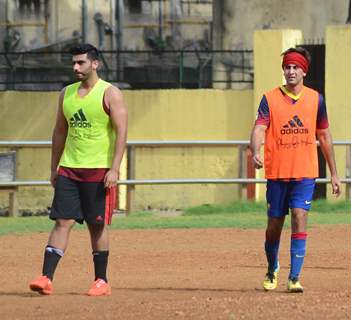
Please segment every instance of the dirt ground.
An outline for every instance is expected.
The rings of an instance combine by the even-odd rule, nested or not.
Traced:
[[[54,294],[50,296],[41,296],[28,290],[28,283],[41,272],[43,249],[47,240],[47,233],[16,236],[1,236],[0,272],[1,276],[0,301],[0,319],[139,319],[145,320],[172,319],[335,319],[351,319],[351,244],[351,228],[347,226],[310,227],[308,242],[308,250],[301,282],[305,288],[304,294],[286,294],[286,281],[289,263],[289,231],[285,229],[282,241],[280,259],[282,267],[278,290],[274,292],[264,292],[261,287],[266,268],[265,257],[263,251],[264,230],[220,229],[165,230],[143,230],[111,231],[111,249],[109,269],[109,280],[112,286],[112,296],[93,298],[84,295],[92,281],[93,267],[87,232],[74,230],[65,257],[61,261],[54,280]]]

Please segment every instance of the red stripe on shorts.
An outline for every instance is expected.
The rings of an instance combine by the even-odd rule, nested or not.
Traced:
[[[113,188],[107,188],[106,192],[105,209],[105,224],[106,224],[110,225],[112,221],[113,210],[115,209],[116,203],[116,187],[111,187]]]

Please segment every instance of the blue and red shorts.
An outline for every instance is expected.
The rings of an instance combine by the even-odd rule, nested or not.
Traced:
[[[289,213],[289,209],[297,208],[301,208],[309,212],[311,206],[315,184],[315,179],[308,178],[304,178],[300,180],[268,180],[267,183],[266,198],[268,207],[267,211],[268,217],[274,217],[278,218]]]

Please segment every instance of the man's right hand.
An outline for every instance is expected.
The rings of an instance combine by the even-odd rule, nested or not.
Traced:
[[[252,158],[253,164],[256,169],[261,169],[263,166],[263,161],[260,154],[254,154]]]
[[[56,188],[55,187],[58,174],[56,169],[55,171],[51,171],[51,175],[50,180],[52,187]]]

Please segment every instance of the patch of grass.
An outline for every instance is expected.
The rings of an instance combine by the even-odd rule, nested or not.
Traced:
[[[224,214],[219,214],[191,216],[181,215],[183,216],[162,217],[155,215],[143,217],[136,217],[132,215],[125,217],[114,219],[112,224],[112,228],[121,229],[149,229],[182,228],[261,228],[265,226],[266,218],[265,214],[259,214],[255,213],[251,214],[242,213],[238,213],[234,215]]]
[[[245,229],[258,228],[265,228],[267,219],[266,214],[266,204],[263,202],[237,202],[226,205],[207,205],[186,209],[183,215],[177,216],[161,216],[154,212],[134,212],[127,216],[122,216],[114,217],[111,227],[113,229],[155,229],[178,228],[241,228]],[[313,209],[309,215],[309,226],[324,224],[351,224],[351,203],[346,201],[335,202],[315,201],[313,205]],[[46,216],[34,216],[30,217],[4,217],[0,218],[0,235],[11,234],[20,234],[32,232],[43,232],[48,233],[52,228],[55,223]],[[286,217],[285,227],[290,227],[290,217]],[[85,229],[85,225],[76,224],[75,229]]]
[[[332,211],[328,213],[326,212],[310,212],[308,220],[309,218],[308,224],[309,226],[314,225],[329,224],[327,225],[342,224],[351,224],[351,210],[348,212],[334,212]]]
[[[326,200],[317,200],[312,202],[311,212],[328,213],[332,213],[330,212],[337,213],[351,213],[351,202],[349,201],[344,200],[340,201],[330,202]]]
[[[169,217],[159,216],[153,213],[148,213],[141,212],[134,213],[124,217],[114,217],[111,227],[111,229],[156,229],[179,228],[246,228],[261,228],[265,227],[266,218],[265,214],[251,213],[221,214],[217,214],[193,216],[173,216]],[[32,232],[44,232],[48,233],[52,228],[55,223],[47,217],[35,217],[0,218],[0,235],[11,234],[22,234]],[[76,224],[75,229],[87,228],[85,225]]]
[[[265,212],[267,207],[265,202],[241,201],[231,203],[227,204],[206,204],[199,206],[188,208],[184,210],[184,215],[189,216],[203,215],[212,214],[227,213],[231,214],[236,213],[260,213]]]
[[[153,212],[151,211],[141,211],[139,212],[134,212],[129,214],[129,217],[134,218],[141,218],[145,217],[144,218],[153,216]]]
[[[233,203],[225,204],[206,204],[199,206],[188,208],[184,210],[184,215],[189,216],[203,215],[223,213],[233,214],[240,213],[265,213],[267,209],[266,203],[261,201],[260,202],[246,201],[238,201]],[[311,212],[330,213],[351,213],[351,201],[339,201],[331,202],[324,200],[316,200],[312,202]]]
[[[21,234],[31,232],[49,232],[55,223],[47,217],[49,216],[35,216],[31,217],[0,217],[0,235],[9,234]],[[77,224],[77,228],[83,228],[83,226]]]

